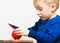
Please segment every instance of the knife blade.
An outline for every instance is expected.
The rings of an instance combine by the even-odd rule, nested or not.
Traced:
[[[9,23],[7,24],[14,29],[20,28],[19,27]]]

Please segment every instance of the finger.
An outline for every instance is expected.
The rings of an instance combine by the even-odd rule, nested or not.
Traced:
[[[22,33],[19,31],[15,31],[15,33]]]
[[[23,35],[21,34],[15,34],[18,35]]]

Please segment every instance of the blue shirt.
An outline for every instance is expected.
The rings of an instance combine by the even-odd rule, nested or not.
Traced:
[[[60,16],[57,15],[57,16],[49,20],[46,20],[44,21],[40,19],[39,18],[38,22],[35,23],[35,25],[27,29],[31,30],[30,31],[28,36],[33,38],[37,40],[37,43],[60,43]]]

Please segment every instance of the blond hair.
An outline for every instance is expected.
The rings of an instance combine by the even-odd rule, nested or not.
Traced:
[[[59,7],[59,2],[60,0],[34,0],[34,3],[38,1],[42,1],[48,4],[48,5],[55,4],[56,4],[56,9],[60,8]]]

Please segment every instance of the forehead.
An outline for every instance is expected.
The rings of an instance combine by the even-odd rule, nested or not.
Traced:
[[[39,0],[37,0],[34,4],[34,6],[36,9],[47,8],[49,6],[47,4]]]
[[[34,5],[38,4],[36,5],[42,4],[46,4],[45,1],[46,0],[35,0],[33,1]]]
[[[45,5],[47,3],[43,2],[46,0],[41,1],[43,0],[34,0],[34,5]]]
[[[42,3],[35,3],[34,5],[36,9],[41,9],[45,8],[45,10],[48,6],[41,2]]]

